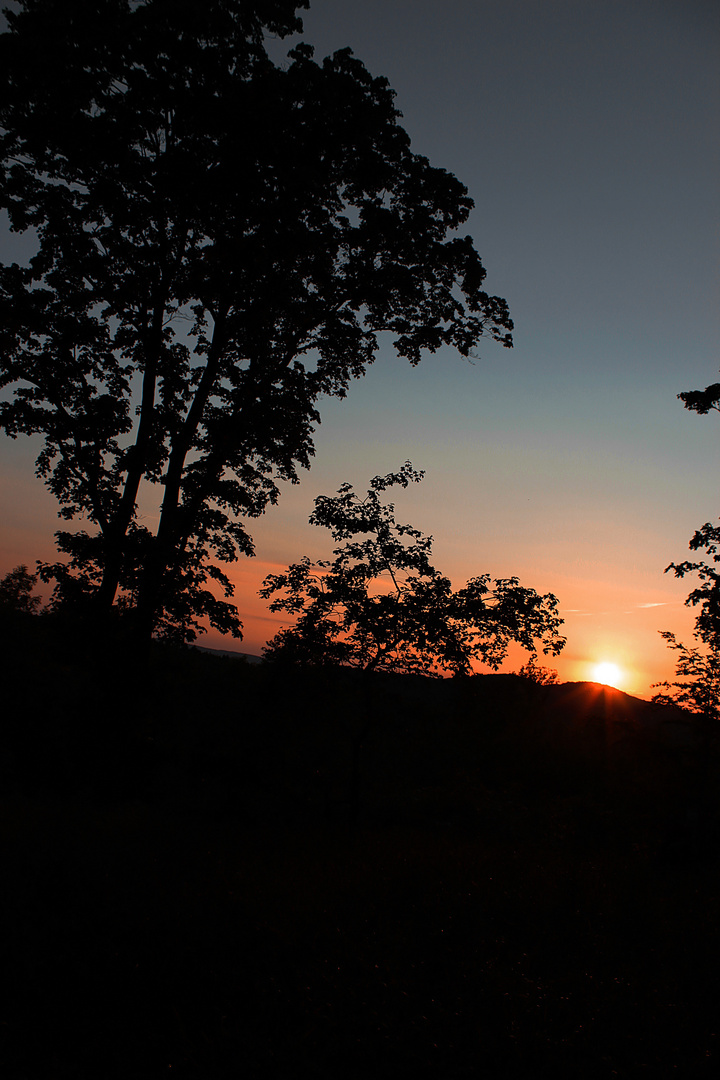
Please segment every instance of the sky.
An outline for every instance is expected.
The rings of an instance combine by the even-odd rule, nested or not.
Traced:
[[[670,562],[683,560],[694,529],[717,518],[720,421],[685,411],[676,394],[718,381],[720,329],[718,216],[720,177],[720,7],[710,0],[390,0],[311,0],[303,35],[319,57],[349,45],[372,73],[388,77],[414,150],[462,179],[476,205],[467,226],[487,270],[486,291],[507,298],[515,327],[512,351],[482,340],[472,363],[445,349],[413,369],[383,344],[375,363],[342,401],[323,402],[312,469],[251,527],[257,556],[229,567],[246,633],[242,644],[208,635],[205,644],[256,653],[281,624],[256,595],[262,578],[303,556],[327,557],[331,538],[306,524],[317,494],[332,494],[346,480],[364,492],[371,476],[396,470],[407,459],[426,473],[423,484],[393,496],[399,518],[434,536],[433,563],[459,587],[471,576],[510,577],[559,599],[567,645],[560,658],[545,661],[565,680],[592,678],[595,663],[616,663],[621,689],[648,698],[652,683],[672,676],[673,659],[657,631],[670,630],[690,643],[695,616],[683,603],[693,583],[662,572]],[[32,446],[0,438],[0,571],[52,555],[52,532],[59,527],[54,501],[34,476]],[[0,234],[3,260],[17,258],[23,239]],[[294,42],[287,40],[269,46],[279,62]],[[504,670],[517,669],[525,656],[513,651]]]

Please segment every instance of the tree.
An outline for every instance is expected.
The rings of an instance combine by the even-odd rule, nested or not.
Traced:
[[[711,558],[700,561],[686,560],[680,563],[670,563],[665,572],[672,570],[677,578],[682,578],[689,573],[696,573],[702,583],[687,596],[686,605],[700,608],[696,621],[696,636],[707,646],[720,652],[720,570],[717,565],[720,561],[720,527],[707,522],[694,534],[689,543],[690,551],[705,551]],[[710,385],[701,391],[691,391],[678,394],[687,409],[704,415],[713,410],[720,411],[720,383]]]
[[[690,592],[685,605],[700,608],[696,617],[694,637],[706,648],[704,652],[696,646],[685,646],[669,631],[660,631],[669,648],[678,651],[674,681],[664,681],[653,685],[669,691],[654,695],[653,701],[679,704],[709,720],[720,719],[720,570],[716,567],[720,560],[720,528],[708,522],[696,531],[689,544],[692,551],[705,551],[711,559],[670,564],[664,572],[673,570],[676,577],[682,578],[689,573],[696,573],[702,583]],[[720,411],[720,384],[712,384],[701,391],[691,391],[678,394],[687,409],[704,415],[713,410]]]
[[[523,666],[518,670],[517,674],[521,677],[529,681],[542,686],[556,685],[558,682],[558,673],[556,669],[552,669],[538,664],[536,654],[532,654]]]
[[[712,560],[696,561],[687,560],[677,564],[672,563],[665,571],[673,570],[676,577],[682,578],[689,573],[696,573],[702,583],[690,592],[686,601],[686,606],[700,607],[696,620],[696,636],[706,645],[720,652],[720,570],[716,567],[720,560],[720,527],[707,522],[702,528],[696,531],[689,544],[690,549],[696,551],[704,549]]]
[[[704,390],[683,392],[677,395],[679,400],[682,400],[686,408],[691,411],[695,411],[701,414],[706,414],[712,410],[720,411],[720,383],[715,383],[707,386]]]
[[[652,701],[662,704],[676,704],[686,708],[708,720],[717,720],[720,716],[720,651],[714,647],[704,653],[697,647],[689,647],[677,641],[675,635],[668,631],[661,631],[661,635],[672,649],[678,652],[676,663],[675,680],[656,683],[652,686],[664,688],[665,692],[654,694]]]
[[[265,656],[270,660],[320,664],[343,664],[371,671],[470,674],[472,659],[478,659],[495,670],[503,663],[510,642],[517,642],[534,654],[538,640],[546,654],[558,655],[566,641],[558,633],[563,620],[558,615],[557,598],[520,586],[516,578],[491,581],[489,574],[473,578],[459,591],[429,563],[433,538],[395,520],[393,503],[384,504],[379,495],[390,487],[419,482],[423,476],[407,461],[399,472],[373,478],[365,498],[358,497],[350,484],[343,484],[335,497],[319,496],[309,522],[328,529],[334,540],[345,542],[333,550],[333,559],[314,562],[305,557],[282,574],[267,576],[259,595],[271,600],[270,609],[298,616],[294,626],[281,630],[266,647]]]
[[[90,527],[55,534],[65,562],[41,566],[42,579],[56,581],[58,592],[100,615],[114,609],[131,611],[137,632],[192,639],[201,615],[222,630],[242,635],[229,580],[217,565],[254,552],[245,523],[277,500],[282,481],[297,482],[299,469],[309,467],[322,397],[341,397],[374,359],[381,330],[390,332],[397,352],[415,366],[424,354],[451,345],[467,358],[484,334],[509,348],[512,325],[505,302],[483,291],[485,271],[470,237],[455,234],[474,205],[459,180],[412,152],[386,79],[376,78],[346,49],[318,64],[305,43],[292,50],[284,67],[270,62],[263,36],[300,30],[299,0],[19,0],[19,12],[6,11],[10,31],[0,37],[0,204],[15,231],[35,230],[38,248],[28,267],[0,265],[0,386],[14,392],[0,407],[0,424],[11,437],[40,434],[44,440],[36,470],[58,500],[63,519],[85,518]],[[209,576],[224,590],[225,601],[205,587]],[[160,493],[158,527],[149,527]]]
[[[5,575],[0,581],[0,611],[27,614],[32,615],[36,614],[41,603],[41,597],[32,595],[37,582],[37,575],[31,574],[26,565],[21,564]]]

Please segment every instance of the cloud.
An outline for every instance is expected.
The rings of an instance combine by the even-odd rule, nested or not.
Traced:
[[[667,602],[652,602],[648,603],[637,604],[637,608],[645,609],[652,608],[662,606],[667,606]]]

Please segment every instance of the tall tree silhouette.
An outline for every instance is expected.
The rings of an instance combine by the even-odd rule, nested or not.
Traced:
[[[313,664],[345,664],[371,671],[470,674],[472,659],[479,659],[495,670],[504,662],[510,642],[520,643],[535,657],[538,642],[546,654],[559,655],[566,641],[558,632],[562,623],[556,597],[521,586],[516,578],[493,580],[486,574],[471,579],[463,588],[453,592],[451,582],[431,565],[432,538],[395,520],[393,503],[384,504],[379,495],[390,487],[420,482],[423,476],[407,461],[399,472],[373,478],[363,499],[347,483],[342,486],[335,497],[319,496],[309,522],[329,529],[334,540],[345,542],[333,551],[334,559],[312,562],[307,556],[280,575],[268,575],[260,592],[274,611],[285,611],[297,618],[294,625],[279,632],[264,651],[268,659]]]
[[[672,570],[677,578],[683,578],[687,574],[696,574],[701,583],[687,595],[686,605],[699,608],[695,623],[694,637],[704,648],[683,645],[671,631],[659,631],[669,647],[677,653],[675,681],[664,681],[653,685],[664,689],[652,699],[664,703],[674,702],[688,708],[714,723],[720,714],[720,527],[707,522],[694,534],[689,543],[690,551],[704,551],[707,557],[701,561],[686,560],[680,563],[671,563],[664,572]],[[677,395],[688,410],[704,415],[712,411],[720,411],[720,383],[708,385],[704,390],[683,392]],[[708,741],[706,749],[710,746],[710,730],[706,732]]]
[[[696,637],[720,655],[720,554],[720,526],[708,522],[695,532],[689,543],[690,551],[704,551],[709,558],[700,561],[686,560],[680,563],[671,563],[664,572],[674,571],[675,576],[681,578],[690,573],[698,574],[700,585],[689,593],[686,604],[700,609],[696,618]],[[688,410],[704,415],[712,411],[720,411],[720,383],[708,385],[704,390],[683,392],[677,395]]]
[[[425,352],[450,344],[466,357],[484,334],[510,347],[512,326],[505,301],[483,291],[484,268],[470,238],[456,235],[473,204],[458,179],[412,152],[386,79],[372,77],[348,49],[316,64],[310,46],[299,44],[284,67],[272,64],[263,45],[266,32],[282,36],[299,29],[301,0],[21,0],[0,40],[0,203],[15,230],[35,230],[39,247],[29,266],[0,266],[0,384],[14,393],[0,408],[0,422],[10,436],[41,434],[45,441],[36,466],[67,520],[83,516],[93,528],[55,534],[67,561],[41,567],[42,576],[98,613],[130,607],[137,631],[192,639],[201,615],[222,630],[242,635],[229,580],[216,565],[254,551],[245,523],[278,499],[280,480],[296,482],[298,469],[309,467],[320,398],[343,395],[374,359],[379,331],[390,331],[397,351],[415,366]],[[224,601],[206,587],[208,575],[224,589]]]

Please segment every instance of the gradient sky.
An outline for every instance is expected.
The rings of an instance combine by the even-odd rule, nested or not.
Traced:
[[[701,417],[683,410],[676,393],[703,387],[719,378],[718,231],[720,96],[720,7],[708,0],[348,0],[313,0],[303,34],[320,56],[349,45],[373,74],[387,76],[415,150],[464,181],[477,205],[468,225],[488,272],[487,290],[507,298],[515,325],[513,351],[482,342],[474,365],[445,349],[414,370],[384,345],[375,364],[344,400],[324,403],[313,469],[252,529],[258,557],[231,567],[246,632],[241,646],[211,635],[206,644],[257,652],[280,624],[255,594],[263,576],[301,557],[329,554],[328,536],[306,525],[316,494],[331,494],[346,480],[363,490],[371,476],[397,469],[407,458],[426,473],[424,484],[395,496],[398,517],[435,537],[434,563],[459,586],[476,573],[519,577],[523,584],[558,595],[569,644],[553,665],[564,679],[591,678],[594,662],[615,661],[626,675],[621,688],[648,697],[651,683],[672,674],[672,658],[657,632],[667,628],[689,642],[694,615],[683,606],[691,584],[662,574],[669,561],[684,559],[693,530],[717,516],[720,430],[716,416]],[[33,476],[32,445],[1,439],[0,571],[51,556],[56,504]],[[23,257],[22,239],[3,237],[3,259]],[[291,42],[272,43],[275,58],[284,57]],[[523,656],[514,654],[505,669],[516,667]]]

